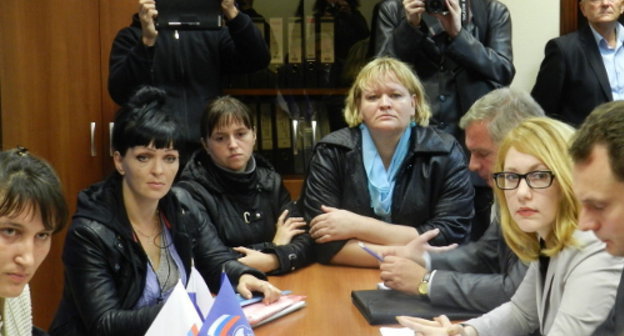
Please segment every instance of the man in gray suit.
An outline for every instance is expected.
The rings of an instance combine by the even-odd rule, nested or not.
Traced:
[[[497,217],[496,207],[492,206],[492,214],[489,227],[479,240],[448,251],[440,252],[440,248],[433,248],[427,244],[427,240],[438,233],[434,231],[427,232],[405,246],[397,247],[394,255],[386,255],[381,266],[381,278],[387,287],[413,294],[427,296],[433,304],[459,307],[480,313],[488,311],[509,300],[524,277],[526,267],[505,244]],[[501,88],[491,92],[476,101],[460,121],[460,127],[465,130],[466,146],[471,153],[469,168],[491,184],[491,176],[499,144],[508,132],[526,118],[537,116],[544,116],[544,112],[528,93],[507,88]]]
[[[579,227],[583,230],[593,230],[597,237],[606,243],[606,248],[609,253],[615,256],[624,256],[624,101],[617,101],[600,105],[591,112],[577,133],[571,146],[570,153],[574,162],[574,190],[582,206],[579,221]],[[624,272],[618,290],[614,306],[604,323],[595,331],[594,336],[624,336]]]

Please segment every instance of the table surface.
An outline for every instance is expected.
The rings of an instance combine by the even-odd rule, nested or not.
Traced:
[[[307,306],[301,309],[254,329],[255,336],[266,336],[295,335],[299,336],[316,335],[330,336],[335,335],[351,335],[366,336],[371,335],[380,336],[379,327],[370,325],[353,304],[351,298],[351,290],[358,290],[375,289],[379,280],[379,270],[362,268],[314,264],[289,274],[269,277],[271,283],[283,290],[292,290],[293,294],[306,295]]]

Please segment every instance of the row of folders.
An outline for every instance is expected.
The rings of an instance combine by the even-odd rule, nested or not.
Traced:
[[[322,17],[308,16],[304,18],[300,17],[273,17],[266,20],[260,17],[252,18],[254,23],[262,34],[269,48],[271,58],[269,66],[265,69],[251,74],[230,76],[225,86],[229,88],[331,88],[339,85],[335,68],[334,33],[334,21],[332,16]]]
[[[312,101],[300,96],[287,96],[277,95],[277,97],[253,97],[243,98],[244,102],[250,107],[254,115],[257,134],[256,146],[255,150],[272,163],[277,171],[283,175],[300,175],[305,174],[312,152],[315,143],[324,135],[330,133],[327,111],[320,102]]]

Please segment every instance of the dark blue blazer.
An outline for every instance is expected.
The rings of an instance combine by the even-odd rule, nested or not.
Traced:
[[[548,115],[572,124],[578,126],[596,106],[613,100],[609,80],[595,39],[589,26],[586,24],[576,31],[551,40],[547,44],[545,48],[545,57],[542,63],[534,86],[531,93]]]

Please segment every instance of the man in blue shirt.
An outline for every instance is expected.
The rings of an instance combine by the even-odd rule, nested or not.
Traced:
[[[624,10],[623,0],[580,0],[578,7],[589,23],[577,31],[551,40],[546,44],[545,57],[542,62],[532,94],[548,115],[560,119],[577,127],[595,107],[605,102],[624,99],[624,27],[617,21]]]

